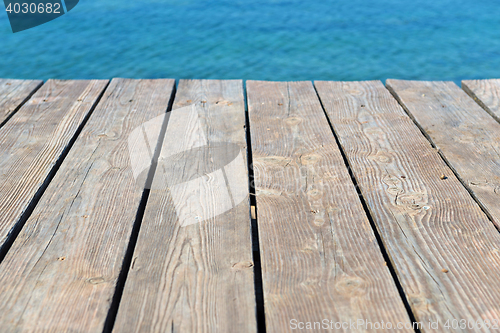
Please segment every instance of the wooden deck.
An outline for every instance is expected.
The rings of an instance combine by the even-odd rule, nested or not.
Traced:
[[[0,79],[0,332],[274,332],[308,331],[497,332],[500,326],[500,80],[463,81],[462,89],[453,83],[392,80],[356,82],[288,82],[193,80],[153,80],[31,81]]]

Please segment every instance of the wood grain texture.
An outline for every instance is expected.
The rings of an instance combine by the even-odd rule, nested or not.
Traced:
[[[74,136],[82,122],[92,109],[106,85],[108,81],[60,81],[50,80],[40,89],[33,96],[0,130],[0,212],[0,248],[4,244],[8,236],[39,190],[46,180],[55,164]]]
[[[242,81],[190,80],[180,80],[174,106],[169,118],[165,138],[128,277],[113,332],[256,332],[256,309],[254,292],[250,213],[245,130],[245,111]],[[217,147],[224,142],[241,154],[228,165],[217,165],[220,159],[229,161],[233,158],[224,147],[216,158],[204,148]],[[231,209],[218,215],[220,206],[224,201],[208,198],[222,198],[228,189],[235,202],[227,201]],[[224,169],[225,180],[216,174]],[[213,173],[205,174],[208,165]]]
[[[0,79],[0,126],[25,102],[43,83],[43,81],[37,80],[20,80]]]
[[[488,80],[466,80],[462,81],[462,89],[470,96],[493,117],[500,122],[500,79],[492,79]]]
[[[0,266],[0,326],[3,332],[102,332],[137,212],[144,186],[135,182],[131,168],[127,145],[128,136],[133,129],[150,119],[165,113],[174,88],[175,80],[136,80],[114,79],[66,158]]]
[[[416,319],[421,322],[440,321],[439,331],[484,331],[484,329],[445,329],[446,320],[491,320],[500,318],[500,281],[496,278],[500,272],[500,235],[477,204],[397,102],[379,81],[365,82],[315,82],[316,87],[334,129],[346,154],[361,191],[381,236]],[[434,331],[424,326],[423,331]]]
[[[498,228],[500,228],[500,168],[500,124],[489,115],[462,90],[452,82],[435,82],[388,80],[387,85],[403,106],[425,132],[431,141],[459,176],[462,182],[474,196],[491,218]]]
[[[374,235],[318,98],[310,82],[268,82],[248,81],[247,88],[257,204],[257,214],[260,242],[267,332],[290,332],[292,318],[302,322],[320,322],[325,318],[338,322],[365,320],[372,322],[410,323],[409,318]],[[364,326],[353,329],[349,326],[341,331],[366,331]]]

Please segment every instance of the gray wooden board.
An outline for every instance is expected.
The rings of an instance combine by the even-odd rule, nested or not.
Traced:
[[[324,325],[323,319],[327,319],[328,323],[356,323],[355,327],[343,327],[342,331],[365,331],[365,325],[357,326],[358,320],[374,323],[405,323],[411,326],[408,315],[381,252],[372,229],[350,177],[342,156],[313,87],[310,82],[270,82],[248,81],[247,88],[257,204],[257,214],[260,242],[267,332],[287,332],[309,322],[319,322]]]
[[[32,97],[0,130],[0,212],[0,247],[4,244],[9,234],[28,207],[40,188],[46,180],[53,167],[74,136],[82,122],[92,109],[106,85],[108,81],[63,81],[49,80],[44,86],[35,93]]]
[[[353,172],[389,255],[416,319],[422,323],[439,322],[439,331],[489,331],[474,325],[465,329],[452,325],[449,329],[444,326],[448,320],[480,321],[500,319],[500,282],[498,278],[500,271],[500,235],[477,204],[397,102],[379,81],[363,82],[316,82],[315,85],[334,129],[346,154]],[[423,331],[435,331],[424,324]]]
[[[173,109],[170,114],[161,153],[134,254],[114,328],[114,332],[256,332],[256,310],[254,289],[248,178],[245,133],[245,112],[242,81],[190,80],[180,80]],[[206,149],[217,146],[222,149],[215,156]],[[233,198],[226,197],[227,190]]]
[[[0,79],[0,125],[4,123],[8,117],[12,115],[42,84],[43,82],[39,80],[20,80]]]
[[[500,228],[500,164],[500,124],[488,114],[462,90],[452,82],[435,82],[388,80],[387,85],[411,116],[427,134],[429,138],[459,176],[463,183],[473,194],[477,199],[496,225]]]
[[[101,332],[107,316],[145,184],[136,183],[133,177],[127,143],[129,135],[133,129],[150,119],[165,113],[174,88],[175,80],[138,80],[114,79],[111,83],[77,140],[0,266],[0,328],[4,332]],[[82,102],[87,104],[89,86]],[[59,98],[64,98],[69,92],[59,94]],[[69,122],[71,118],[65,117],[62,122]]]
[[[462,81],[462,89],[468,94],[481,106],[491,115],[498,121],[500,122],[500,79],[492,79],[488,80],[466,80]]]

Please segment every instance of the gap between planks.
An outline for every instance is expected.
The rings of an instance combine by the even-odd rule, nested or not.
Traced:
[[[426,136],[433,146],[437,148],[444,161],[448,164],[458,178],[497,228],[500,229],[500,208],[498,204],[500,188],[500,168],[500,124],[471,98],[453,82],[432,81],[434,82],[417,81],[387,80],[387,87]],[[487,99],[487,103],[491,103],[492,99]],[[471,84],[475,91],[477,87]]]
[[[0,262],[1,262],[43,193],[70,149],[79,133],[101,97],[108,81],[66,81],[50,80],[33,95],[31,99],[18,110],[0,130],[0,195],[2,199],[0,206],[2,213],[0,217]]]
[[[16,80],[0,79],[0,128],[16,113],[43,84],[43,81],[35,80]]]
[[[317,89],[345,152],[387,249],[416,318],[420,322],[439,321],[443,324],[447,319],[462,318],[466,320],[491,319],[498,315],[498,282],[493,279],[491,273],[499,271],[500,267],[482,254],[494,252],[495,247],[500,241],[500,236],[483,212],[433,148],[383,85],[378,81],[365,82],[315,82]]]
[[[245,114],[242,81],[192,80],[180,80],[173,107],[170,114],[164,143],[161,152],[133,257],[134,264],[129,272],[113,331],[120,332],[126,330],[136,332],[196,331],[219,332],[255,332],[257,328],[252,253],[248,176],[246,156]],[[219,157],[223,160],[227,159],[227,164],[219,165],[220,161],[215,157],[211,160],[209,147],[221,148]],[[208,167],[212,185],[204,182],[197,171]],[[233,206],[224,211],[227,203]]]
[[[368,218],[373,231],[377,240],[378,245],[381,251],[394,281],[412,323],[415,333],[420,333],[421,329],[418,327],[418,323],[412,310],[407,297],[397,275],[397,273],[390,259],[379,231],[364,197],[361,191],[355,176],[349,163],[348,157],[343,149],[338,136],[335,132],[333,127],[329,119],[325,108],[320,99],[321,104],[329,125],[343,158],[345,165],[347,168],[352,181],[355,187],[365,212]],[[320,97],[316,89],[319,99]]]
[[[247,81],[247,88],[255,179],[267,331],[273,332],[289,331],[292,319],[305,322],[321,318],[327,318],[338,321],[356,320],[362,318],[372,321],[383,321],[410,323],[410,319],[379,248],[374,234],[350,177],[315,91],[310,82],[271,82]]]
[[[114,79],[95,110],[30,217],[0,266],[0,293],[5,301],[0,307],[0,323],[5,330],[46,330],[102,332],[103,328],[131,234],[144,186],[136,183],[132,176],[127,149],[127,139],[132,130],[152,118],[165,113],[174,84],[174,80],[134,80]]]

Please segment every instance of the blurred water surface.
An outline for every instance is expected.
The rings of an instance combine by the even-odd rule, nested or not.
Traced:
[[[53,78],[76,79],[124,77],[137,78],[196,78],[282,80],[360,80],[393,78],[437,80],[455,80],[481,78],[500,78],[500,4],[494,1],[436,0],[338,0],[269,0],[265,1],[221,0],[80,0],[78,6],[65,15],[51,22],[13,35],[5,12],[0,14],[0,78],[43,79]]]

